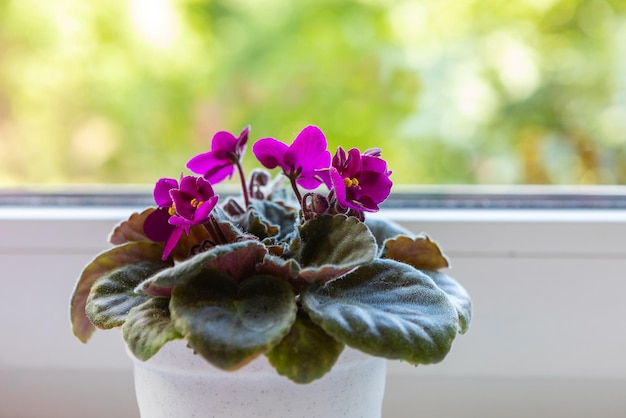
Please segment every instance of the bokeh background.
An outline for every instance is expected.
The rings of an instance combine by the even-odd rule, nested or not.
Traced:
[[[317,124],[326,134],[331,147],[382,147],[396,183],[415,184],[626,184],[626,2],[622,0],[218,0],[0,0],[0,186],[111,183],[152,184],[158,177],[178,177],[189,157],[207,150],[213,133],[220,129],[237,132],[251,124],[251,141],[269,135],[289,143],[306,124]],[[244,162],[249,167],[255,165],[250,152]]]

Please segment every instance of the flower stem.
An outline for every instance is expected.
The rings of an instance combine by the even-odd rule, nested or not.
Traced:
[[[223,232],[220,225],[217,221],[213,215],[211,215],[210,218],[210,222],[217,233],[219,240],[222,244],[226,244],[229,242],[228,241]]]
[[[204,226],[209,235],[212,239],[212,243],[214,246],[220,244],[227,244],[228,240],[223,233],[219,224],[213,215],[210,215],[209,220]]]
[[[290,175],[288,177],[295,195],[301,207],[302,210],[303,208],[303,203],[301,194],[296,183],[296,180],[297,176],[295,175]]]
[[[245,179],[243,168],[239,160],[237,160],[236,165],[239,175],[243,193],[245,208],[247,208],[249,204],[249,196],[246,184]]]

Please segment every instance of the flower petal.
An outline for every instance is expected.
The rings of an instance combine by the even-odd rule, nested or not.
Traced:
[[[215,153],[217,158],[227,158],[228,153],[236,154],[236,148],[239,138],[234,136],[232,133],[225,131],[219,131],[213,136],[211,144],[211,151]]]
[[[180,227],[174,227],[174,228],[165,245],[163,255],[161,259],[166,260],[178,242],[184,231],[184,228]]]
[[[195,180],[195,185],[196,199],[204,201],[208,198],[213,197],[215,194],[213,189],[211,183],[204,178],[200,177]]]
[[[229,159],[217,158],[214,152],[208,152],[196,156],[189,160],[186,166],[190,170],[195,173],[203,176],[210,182],[215,184],[223,180],[227,177],[231,177],[234,171],[234,167],[232,161]]]
[[[151,240],[157,242],[163,242],[167,241],[173,231],[174,227],[168,222],[170,215],[167,208],[159,208],[151,213],[145,220],[143,226],[144,234]]]
[[[340,205],[345,207],[347,206],[346,197],[346,187],[343,178],[339,173],[336,168],[330,168],[330,176],[332,187],[335,191],[335,196]]]
[[[387,174],[378,172],[369,171],[362,173],[360,180],[361,187],[360,194],[369,196],[374,202],[379,203],[383,202],[389,195],[392,187],[392,182]]]
[[[267,168],[272,169],[279,166],[284,170],[287,171],[284,165],[284,155],[288,148],[287,145],[273,138],[264,138],[257,141],[253,146],[252,151],[261,164]]]
[[[236,146],[236,151],[237,155],[241,158],[244,154],[248,139],[249,139],[250,126],[246,126],[239,135],[237,139]]]
[[[160,178],[155,185],[154,193],[153,193],[155,201],[158,206],[162,208],[171,206],[172,200],[169,193],[171,189],[177,188],[178,184],[177,180],[169,178]]]
[[[353,178],[358,177],[362,169],[362,157],[360,152],[357,148],[353,148],[348,151],[348,154],[344,164],[343,171],[340,170],[340,174],[344,177]]]
[[[330,167],[331,154],[327,149],[327,141],[322,131],[317,126],[308,126],[300,132],[284,155],[284,162],[289,167],[301,168],[301,176],[306,177],[311,177],[315,175],[317,170]]]
[[[194,224],[205,223],[208,219],[213,209],[216,205],[218,200],[218,195],[211,197],[203,202],[203,204],[198,207],[195,212],[194,217]]]

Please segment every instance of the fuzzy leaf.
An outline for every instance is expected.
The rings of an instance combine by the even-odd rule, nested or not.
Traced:
[[[293,259],[284,259],[280,257],[268,254],[267,254],[261,263],[257,265],[256,270],[258,274],[270,275],[288,281],[293,281],[296,279],[301,268],[298,262]]]
[[[74,335],[83,342],[87,342],[95,330],[94,326],[86,315],[85,310],[88,296],[92,286],[98,278],[117,268],[144,260],[160,262],[163,250],[163,245],[146,242],[131,242],[110,249],[100,254],[85,267],[75,286],[71,300],[70,317]]]
[[[155,211],[155,208],[149,208],[140,213],[133,213],[128,220],[122,222],[115,227],[109,238],[110,244],[119,245],[129,242],[136,241],[134,242],[149,241],[151,240],[145,235],[143,227],[145,220],[151,213]]]
[[[421,234],[413,238],[405,236],[401,236],[385,241],[381,257],[396,260],[410,265],[418,269],[436,270],[450,266],[449,260],[436,243],[430,240],[427,235]]]
[[[344,345],[325,333],[323,329],[310,320],[307,314],[299,312],[296,320],[289,333],[279,344],[266,354],[270,362],[276,369],[278,373],[297,383],[308,383],[321,377],[331,370],[343,350]]]
[[[128,220],[122,222],[115,227],[109,238],[109,242],[115,245],[119,245],[128,242],[141,242],[143,241],[152,242],[145,234],[144,229],[144,223],[147,217],[157,209],[155,208],[149,208],[140,213],[133,213]],[[183,260],[188,258],[195,247],[202,245],[203,242],[210,239],[208,232],[202,225],[192,225],[189,230],[189,234],[183,234],[180,238],[172,253],[172,257],[177,260]]]
[[[459,332],[463,334],[468,331],[472,318],[472,301],[468,293],[458,282],[448,275],[441,272],[428,270],[423,270],[423,272],[431,278],[439,288],[443,290],[448,296],[457,311],[459,320]]]
[[[169,305],[169,299],[157,297],[148,300],[140,305],[134,307],[130,310],[126,322],[122,325],[123,336],[131,352],[139,359],[145,361],[154,355],[166,342],[176,339],[182,338],[182,336],[175,328],[170,318]]]
[[[173,267],[162,271],[140,285],[140,290],[150,294],[150,287],[172,287],[183,284],[200,273],[203,269],[212,268],[222,271],[237,280],[243,279],[253,274],[256,264],[262,261],[267,251],[261,243],[251,240],[217,246],[177,264]]]
[[[206,229],[203,225],[192,225],[189,230],[189,234],[183,233],[172,252],[172,256],[175,260],[179,261],[188,259],[195,249],[203,245],[203,243],[211,238]]]
[[[351,268],[372,261],[376,255],[377,247],[374,238],[367,227],[356,218],[343,215],[323,215],[315,218],[302,225],[300,232],[302,243],[301,249],[300,262],[303,267],[319,267],[329,265],[334,265],[340,268]]]
[[[280,227],[276,225],[271,223],[263,217],[260,213],[253,209],[252,209],[247,212],[247,216],[245,224],[246,224],[245,228],[247,232],[254,235],[262,240],[269,237],[273,237],[278,235],[280,231]]]
[[[136,293],[134,290],[137,285],[158,271],[163,269],[168,264],[152,261],[143,261],[121,267],[110,272],[99,278],[92,287],[86,305],[86,313],[91,322],[99,328],[107,329],[122,325],[125,321],[130,309],[143,303],[149,298],[145,295]]]
[[[289,208],[281,204],[267,200],[251,199],[250,203],[257,213],[266,222],[271,225],[275,225],[279,228],[276,238],[281,239],[294,232],[297,213],[293,208]]]
[[[356,263],[337,266],[339,265],[326,265],[319,267],[312,267],[302,268],[298,274],[296,282],[301,283],[322,283],[336,278],[354,269]]]
[[[359,350],[375,356],[404,360],[413,364],[427,364],[441,361],[451,348],[451,344],[457,333],[458,316],[455,308],[446,295],[428,276],[408,265],[391,260],[377,260],[368,265],[361,267],[341,278],[324,284],[315,284],[305,289],[301,296],[302,305],[314,322],[339,341]]]
[[[296,306],[294,293],[287,282],[271,276],[256,276],[248,279],[238,285],[228,276],[216,270],[205,270],[185,284],[174,288],[170,305],[170,312],[176,328],[183,335],[194,350],[215,366],[225,370],[235,370],[278,344],[289,331],[296,317]]]

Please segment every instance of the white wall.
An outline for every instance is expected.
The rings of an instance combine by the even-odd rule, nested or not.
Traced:
[[[447,359],[438,365],[415,368],[390,361],[383,417],[563,417],[626,417],[626,401],[622,400],[626,389],[626,333],[622,322],[626,315],[626,211],[498,211],[422,211],[388,211],[379,215],[396,219],[416,232],[427,232],[452,257],[453,269],[449,272],[468,289],[475,303],[474,322],[468,334],[459,337]],[[0,296],[0,417],[33,417],[56,416],[72,417],[137,416],[133,395],[131,366],[117,332],[97,332],[86,346],[71,334],[68,311],[70,294],[81,269],[97,252],[108,247],[106,237],[114,224],[131,212],[127,209],[0,208]]]

